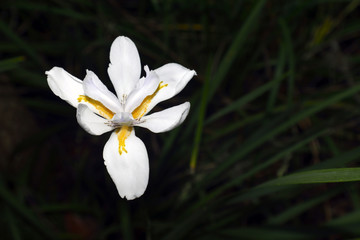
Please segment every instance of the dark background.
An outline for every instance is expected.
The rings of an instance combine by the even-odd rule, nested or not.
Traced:
[[[267,0],[188,1],[184,0],[107,0],[101,1],[63,0],[1,0],[0,7],[0,229],[0,239],[226,239],[353,239],[360,235],[360,202],[359,181],[360,139],[360,67],[360,13],[358,0]],[[47,85],[45,71],[57,65],[82,80],[86,69],[93,70],[108,87],[112,88],[107,73],[110,45],[120,35],[129,36],[138,47],[142,63],[154,69],[170,62],[176,62],[199,73],[180,94],[156,107],[155,111],[190,100],[192,105],[188,118],[180,127],[168,133],[154,134],[144,129],[137,129],[137,134],[147,146],[150,160],[150,178],[147,190],[141,198],[131,201],[121,199],[103,164],[102,152],[109,135],[90,136],[77,124],[74,108],[54,95]],[[279,177],[316,169],[332,169],[289,178]]]

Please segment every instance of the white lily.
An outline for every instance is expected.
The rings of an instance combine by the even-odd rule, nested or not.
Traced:
[[[77,109],[77,121],[89,134],[100,135],[106,132],[113,131],[103,150],[103,157],[108,171],[117,188],[120,196],[129,200],[139,197],[144,193],[148,183],[149,171],[148,154],[144,144],[135,134],[134,126],[144,127],[155,133],[168,131],[176,127],[184,121],[188,114],[190,106],[189,101],[153,114],[147,115],[155,105],[174,96],[181,91],[196,73],[194,70],[190,70],[178,64],[173,63],[167,64],[155,70],[151,71],[145,66],[146,77],[140,78],[141,70],[140,58],[136,46],[128,37],[119,36],[112,44],[110,51],[110,63],[107,70],[118,97],[107,89],[107,88],[92,71],[88,71],[83,81],[71,75],[62,68],[55,67],[46,72],[48,84],[54,93]]]

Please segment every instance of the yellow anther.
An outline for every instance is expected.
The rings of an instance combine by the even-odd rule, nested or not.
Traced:
[[[168,84],[163,84],[163,81],[161,81],[158,86],[154,93],[145,97],[143,101],[132,113],[133,118],[136,119],[140,119],[145,114],[150,103],[155,96],[159,91],[161,89],[168,86]]]
[[[107,119],[112,119],[115,114],[101,103],[102,102],[93,99],[89,97],[84,95],[80,95],[77,100],[79,101],[77,102],[85,102],[89,103],[93,106],[98,110],[100,115]]]
[[[116,130],[117,135],[119,143],[119,152],[120,156],[123,152],[127,153],[127,150],[125,148],[125,141],[130,135],[133,128],[131,126],[127,126],[125,125],[120,128]]]

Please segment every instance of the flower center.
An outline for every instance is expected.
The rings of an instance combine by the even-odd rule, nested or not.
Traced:
[[[127,153],[127,150],[125,148],[125,141],[130,135],[133,128],[133,127],[125,125],[124,125],[120,128],[116,129],[116,131],[119,143],[119,152],[120,156],[123,152]]]
[[[114,113],[106,107],[99,101],[93,99],[89,97],[84,95],[80,95],[77,100],[79,101],[77,102],[85,102],[89,103],[98,110],[99,114],[103,117],[109,120],[111,120],[115,114],[116,113]]]
[[[118,128],[124,125],[130,126],[134,124],[133,123],[134,120],[131,114],[127,112],[122,112],[114,115],[114,116],[111,120],[111,126],[115,128]]]
[[[134,119],[138,119],[142,117],[146,112],[149,105],[151,101],[159,91],[162,88],[168,86],[168,84],[164,84],[161,80],[158,87],[153,94],[147,96],[139,106],[132,112],[132,116]],[[120,156],[123,152],[127,153],[127,151],[125,147],[125,143],[126,139],[130,136],[133,127],[126,125],[122,125],[121,128],[116,129],[116,131],[119,143],[119,152]]]
[[[106,119],[111,120],[114,127],[120,127],[115,130],[119,144],[119,149],[118,149],[120,156],[123,152],[128,153],[125,147],[125,143],[126,139],[130,136],[133,127],[129,125],[132,119],[124,113],[119,115],[119,116],[103,105],[101,102],[84,95],[80,95],[77,100],[80,102],[85,102],[89,103],[98,110],[99,114]],[[153,94],[146,96],[142,102],[131,114],[134,119],[139,119],[144,116],[147,111],[148,107],[152,100],[156,95],[159,91],[161,89],[168,86],[168,84],[163,84],[162,80]]]
[[[143,101],[132,113],[133,118],[135,119],[139,119],[143,116],[144,116],[147,111],[147,109],[152,100],[156,95],[159,91],[161,89],[168,86],[168,84],[163,84],[163,81],[161,81],[158,86],[154,93],[145,97]]]

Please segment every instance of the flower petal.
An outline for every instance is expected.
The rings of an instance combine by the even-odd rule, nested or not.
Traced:
[[[179,125],[184,121],[188,114],[190,108],[190,104],[189,102],[185,102],[185,103],[166,109],[162,111],[158,112],[145,116],[141,119],[141,123],[135,125],[146,128],[155,133],[163,132],[168,131],[173,129]]]
[[[66,101],[74,107],[78,107],[78,100],[77,100],[79,96],[84,94],[83,86],[83,82],[79,79],[73,76],[66,71],[62,68],[58,67],[54,67],[50,70],[45,72],[47,76],[47,81],[50,88],[54,94],[58,96],[62,99]]]
[[[112,44],[110,51],[110,62],[108,70],[108,73],[113,84],[118,97],[122,103],[125,103],[127,95],[132,91],[140,77],[141,71],[141,64],[139,54],[137,49],[134,43],[129,38],[122,36],[116,38]]]
[[[154,71],[150,71],[148,67],[146,66],[145,65],[145,70],[147,75],[145,78],[141,78],[138,82],[136,87],[129,95],[126,102],[125,108],[125,112],[131,112],[141,104],[145,97],[149,96],[147,95],[152,95],[158,87],[160,81],[158,76],[157,75]]]
[[[178,64],[174,63],[169,63],[159,68],[154,70],[158,76],[162,85],[166,86],[159,90],[153,98],[147,108],[146,114],[155,106],[160,102],[171,98],[177,94],[183,89],[196,73],[194,70],[190,70]]]
[[[130,134],[125,136],[125,146],[126,152],[120,153],[119,148],[121,144],[119,140],[121,137],[121,131],[118,133],[114,131],[110,137],[104,148],[103,157],[104,158],[106,167],[117,188],[119,194],[123,199],[124,197],[128,200],[131,200],[141,196],[144,192],[148,184],[149,170],[148,156],[146,148],[143,142],[135,136],[136,135],[133,129]]]
[[[120,103],[118,99],[113,93],[108,90],[106,86],[102,83],[95,73],[91,71],[87,70],[87,74],[83,82],[83,86],[85,95],[91,98],[100,102],[114,113],[123,111]]]
[[[113,129],[114,128],[109,125],[109,120],[103,118],[94,113],[86,104],[79,104],[77,110],[77,115],[76,113],[77,120],[80,126],[89,133],[93,135],[100,135],[106,132],[113,130]]]

